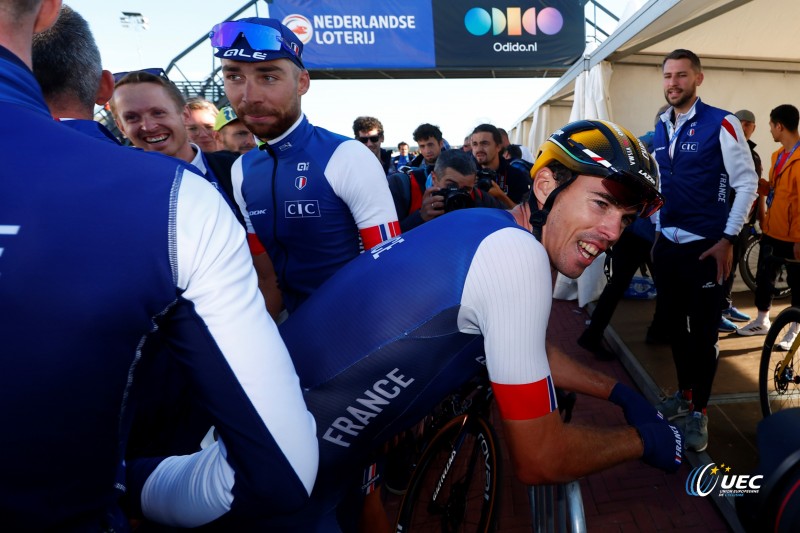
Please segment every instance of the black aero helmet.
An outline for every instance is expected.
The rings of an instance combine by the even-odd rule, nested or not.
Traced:
[[[659,191],[659,180],[656,164],[642,143],[627,129],[611,122],[595,120],[581,120],[566,125],[552,134],[540,147],[531,174],[532,179],[539,170],[555,161],[560,163],[573,173],[572,177],[560,183],[551,193],[542,209],[537,209],[535,197],[531,196],[531,221],[535,232],[540,232],[557,194],[572,182],[579,175],[594,176],[616,182],[624,187],[630,206],[640,206],[639,216],[649,217],[663,206],[664,200]]]

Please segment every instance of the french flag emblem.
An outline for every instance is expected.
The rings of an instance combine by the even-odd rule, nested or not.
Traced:
[[[307,184],[307,177],[303,176],[297,176],[295,180],[295,186],[298,190],[302,190]]]

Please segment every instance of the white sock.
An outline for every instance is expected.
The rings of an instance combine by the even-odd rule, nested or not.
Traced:
[[[791,324],[789,328],[788,333],[790,333],[793,335],[797,335],[800,330],[800,323],[795,322]]]
[[[765,324],[769,322],[769,311],[763,311],[759,310],[757,314],[757,316],[755,322],[762,324]]]

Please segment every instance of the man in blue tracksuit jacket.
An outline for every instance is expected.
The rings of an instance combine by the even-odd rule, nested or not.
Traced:
[[[699,59],[692,51],[679,49],[666,56],[663,65],[664,95],[670,106],[661,116],[654,133],[654,153],[661,177],[661,191],[665,199],[665,206],[656,216],[656,240],[653,252],[658,296],[667,322],[678,380],[678,392],[660,404],[659,409],[669,419],[691,414],[686,427],[686,447],[698,452],[705,450],[708,438],[706,410],[717,365],[718,351],[718,332],[724,280],[728,277],[732,262],[732,248],[756,196],[757,179],[747,143],[739,121],[732,113],[702,103],[695,92],[704,79]],[[735,200],[730,201],[731,191],[735,191]]]

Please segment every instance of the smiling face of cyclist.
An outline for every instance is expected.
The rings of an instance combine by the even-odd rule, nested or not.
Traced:
[[[155,83],[127,83],[116,88],[114,92],[114,110],[118,126],[133,145],[144,150],[158,152],[190,162],[194,159],[194,152],[189,143],[183,119],[183,107],[171,98],[164,87]]]
[[[633,221],[639,211],[634,207],[624,207],[618,199],[618,191],[607,188],[608,181],[591,176],[580,175],[568,186],[559,193],[542,229],[542,242],[548,254],[552,267],[569,278],[577,278],[602,253],[617,241],[625,227]],[[534,183],[534,192],[541,206],[557,184],[548,168],[542,168]]]
[[[297,121],[301,114],[301,97],[309,90],[310,80],[308,72],[300,68],[290,60],[281,58],[272,61],[244,62],[222,59],[222,66],[225,91],[238,117],[252,133],[263,140],[271,140],[283,134]]]

